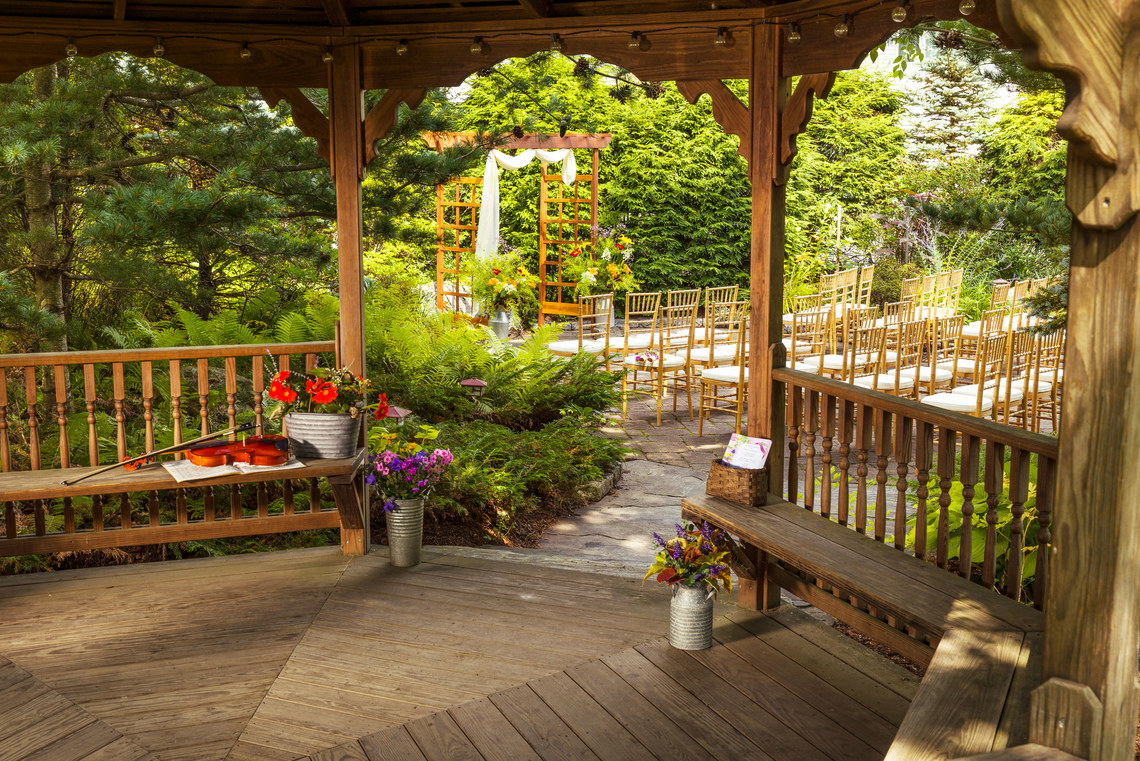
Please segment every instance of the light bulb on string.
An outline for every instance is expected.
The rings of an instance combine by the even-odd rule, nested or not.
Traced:
[[[959,11],[964,17],[972,14],[976,8],[975,0],[960,0],[959,7]]]
[[[404,56],[409,52],[409,48],[408,43],[406,39],[401,39],[395,49],[395,53],[399,56]]]
[[[842,18],[836,25],[834,29],[834,33],[837,38],[842,38],[848,36],[850,29],[849,18],[849,14],[843,14]]]
[[[564,51],[565,47],[564,43],[559,34],[555,33],[551,33],[551,40],[549,48],[550,52],[561,53]]]
[[[730,36],[727,27],[720,27],[717,31],[715,42],[715,45],[720,46],[727,46],[730,40]]]
[[[166,50],[161,37],[156,37],[152,50],[154,57],[161,57],[165,55]]]
[[[470,46],[470,52],[474,55],[481,55],[484,51],[484,45],[482,37],[475,37]]]
[[[892,19],[897,23],[903,23],[907,18],[908,14],[906,6],[906,0],[899,0],[898,5],[892,10]]]
[[[642,35],[638,32],[633,32],[628,43],[628,47],[631,49],[640,49],[642,46]]]
[[[333,56],[332,52],[331,47],[327,46],[324,49],[322,56],[322,61],[327,64],[331,64],[333,61]]]
[[[798,23],[788,23],[788,33],[787,40],[791,43],[797,43],[802,40],[802,36],[800,27]]]
[[[65,53],[68,58],[72,58],[78,55],[78,49],[74,41],[74,37],[68,37],[67,43],[65,49]]]
[[[252,52],[249,48],[248,43],[243,43],[239,55],[242,60],[249,60],[252,56]]]

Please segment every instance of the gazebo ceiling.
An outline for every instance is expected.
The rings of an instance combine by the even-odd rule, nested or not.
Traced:
[[[902,27],[890,17],[898,0],[452,0],[0,0],[0,35],[6,39],[0,53],[0,80],[9,80],[31,68],[59,60],[70,43],[84,56],[114,50],[151,57],[159,37],[163,56],[175,63],[198,70],[224,85],[326,87],[328,83],[327,51],[348,45],[360,45],[366,89],[452,87],[472,73],[506,58],[522,56],[551,47],[554,34],[566,54],[588,54],[626,67],[644,80],[687,80],[747,78],[748,44],[754,24],[798,24],[802,40],[784,42],[781,60],[782,74],[789,76],[852,68],[867,52]],[[960,18],[959,0],[906,0],[908,26],[926,20]],[[970,22],[1001,33],[994,0],[978,0]],[[845,15],[851,32],[837,37],[835,27]]]

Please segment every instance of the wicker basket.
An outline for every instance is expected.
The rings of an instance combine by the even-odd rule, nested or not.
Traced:
[[[761,506],[766,504],[768,488],[768,469],[751,470],[726,466],[719,458],[712,461],[706,488],[706,493],[726,500],[751,506]]]

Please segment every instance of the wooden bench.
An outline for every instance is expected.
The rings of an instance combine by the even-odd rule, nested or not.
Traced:
[[[33,501],[150,492],[152,496],[149,524],[137,525],[130,519],[130,506],[120,507],[120,527],[104,529],[102,510],[97,515],[94,530],[75,531],[74,526],[61,532],[46,533],[39,525],[35,533],[0,538],[0,555],[9,555],[103,548],[136,544],[147,544],[325,528],[341,528],[342,549],[351,555],[367,552],[362,472],[368,450],[361,448],[353,458],[304,461],[304,467],[285,470],[237,474],[211,479],[177,482],[160,463],[152,463],[133,471],[118,468],[65,487],[61,481],[74,479],[97,468],[46,469],[0,473],[0,502]],[[183,499],[175,522],[163,524],[158,519],[157,492],[176,489],[189,490],[281,480],[304,480],[326,478],[332,488],[336,510],[321,510],[319,501],[310,500],[308,512],[294,512],[290,503],[282,515],[269,515],[267,500],[258,498],[258,517],[243,517],[240,501],[233,499],[227,516],[214,516],[211,511],[201,520],[189,521]]]
[[[1044,614],[821,517],[772,495],[770,505],[752,508],[705,495],[687,497],[682,504],[682,516],[699,524],[705,521],[738,536],[755,571],[753,580],[742,576],[740,605],[767,609],[778,605],[781,587],[928,668],[922,683],[885,761],[929,761],[961,758],[1020,745],[1028,740],[1029,692],[1040,683],[1040,658],[1045,619]]]

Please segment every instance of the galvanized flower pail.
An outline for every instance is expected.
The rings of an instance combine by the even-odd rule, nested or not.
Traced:
[[[353,456],[357,450],[360,417],[353,417],[347,413],[322,413],[290,412],[283,418],[292,453],[299,459],[339,459]]]
[[[672,586],[673,594],[670,605],[669,643],[675,648],[685,650],[701,650],[712,646],[712,631],[713,605],[712,592],[706,585],[690,586],[678,583]]]
[[[394,500],[396,508],[385,513],[390,559],[391,564],[396,567],[411,567],[420,564],[424,507],[423,497],[414,499]]]

